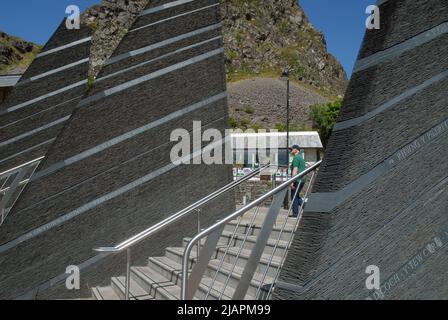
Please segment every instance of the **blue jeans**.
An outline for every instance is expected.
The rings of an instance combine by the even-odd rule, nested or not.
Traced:
[[[295,200],[293,201],[292,208],[292,212],[294,217],[297,217],[299,213],[299,209],[300,209],[303,203],[303,199],[300,196],[300,192],[301,192],[303,188],[305,183],[302,181],[300,184],[300,186],[296,181],[294,184],[295,189],[291,189],[291,198]],[[294,197],[296,194],[296,190],[297,191],[297,195],[294,199]]]

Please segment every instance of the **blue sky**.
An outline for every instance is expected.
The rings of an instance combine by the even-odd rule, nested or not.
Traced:
[[[365,12],[368,5],[376,4],[376,0],[299,0],[299,2],[304,9],[307,16],[315,27],[324,33],[327,43],[329,52],[336,56],[341,63],[348,74],[350,76],[359,51],[362,40],[366,31],[365,22],[368,16]]]
[[[100,0],[3,0],[0,12],[0,30],[13,35],[19,36],[27,40],[40,44],[44,44],[51,36],[66,15],[65,14],[66,7],[73,4],[77,5],[83,10],[94,4],[100,3]]]
[[[367,17],[365,10],[367,6],[376,2],[375,0],[299,0],[300,3],[314,26],[323,32],[327,41],[329,51],[339,59],[347,72],[350,76],[365,30],[365,21]],[[101,2],[98,0],[8,0],[3,3],[0,12],[0,30],[43,45],[50,37],[65,15],[65,8],[71,4],[76,4],[83,10],[93,4]]]

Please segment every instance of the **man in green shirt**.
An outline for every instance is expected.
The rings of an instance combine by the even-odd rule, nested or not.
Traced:
[[[291,187],[291,196],[294,200],[292,206],[293,215],[289,217],[298,217],[299,213],[299,208],[301,208],[304,200],[300,197],[300,193],[302,190],[306,181],[306,177],[302,177],[291,184],[290,189]],[[294,144],[291,148],[291,154],[293,155],[293,159],[291,165],[291,173],[293,177],[303,172],[306,168],[305,160],[303,158],[300,153],[300,146]]]

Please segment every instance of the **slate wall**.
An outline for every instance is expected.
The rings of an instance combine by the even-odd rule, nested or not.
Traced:
[[[40,53],[8,95],[6,100],[0,105],[0,172],[4,171],[45,155],[54,140],[59,133],[84,94],[87,88],[88,59],[90,51],[90,29],[84,26],[77,30],[67,30],[64,20]]]
[[[323,164],[281,274],[279,283],[274,295],[276,299],[448,299],[448,211],[448,94],[448,3],[444,1],[430,1],[390,0],[380,1],[381,29],[367,31],[345,98],[342,113],[331,137]],[[377,292],[366,289],[366,268],[370,265],[379,266],[381,287]]]
[[[1,89],[0,87],[0,104],[3,103],[3,102],[6,98],[9,92],[10,92],[10,88],[6,88],[2,87]]]
[[[99,75],[92,89],[80,102],[49,151],[11,213],[0,234],[0,259],[2,267],[0,278],[0,297],[46,298],[70,298],[90,296],[89,287],[108,283],[112,275],[123,274],[125,266],[122,255],[104,257],[93,251],[94,247],[113,245],[156,223],[231,181],[233,169],[226,165],[173,165],[170,160],[170,150],[176,143],[169,140],[173,129],[182,128],[192,132],[193,120],[202,121],[203,129],[215,128],[222,132],[227,126],[227,109],[224,58],[218,1],[177,2],[173,7],[163,7],[171,1],[152,1],[133,26]],[[180,244],[183,237],[192,235],[196,228],[196,217],[192,216],[133,248],[133,264],[144,264],[147,257],[162,254],[165,247]],[[234,195],[228,194],[203,209],[202,220],[203,226],[234,210]],[[64,289],[65,270],[68,265],[81,266],[81,290],[73,292]]]

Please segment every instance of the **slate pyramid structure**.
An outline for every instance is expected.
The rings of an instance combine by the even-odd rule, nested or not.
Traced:
[[[381,17],[380,30],[367,30],[345,98],[342,113],[331,137],[324,161],[283,269],[274,295],[277,299],[448,299],[448,294],[448,188],[448,2],[443,0],[425,1],[395,0],[378,1]],[[367,288],[366,281],[371,272],[370,266],[379,271],[380,289]]]
[[[2,270],[0,277],[0,298],[73,298],[90,296],[90,287],[106,282],[125,267],[123,255],[107,256],[93,252],[94,247],[115,244],[154,224],[231,181],[232,171],[229,165],[180,165],[171,163],[170,152],[176,141],[171,141],[171,132],[176,128],[185,129],[192,135],[194,121],[201,121],[203,129],[213,128],[223,132],[228,123],[224,59],[219,4],[216,0],[186,1],[161,1],[150,1],[99,74],[91,90],[77,103],[75,108],[45,155],[44,159],[0,230],[0,263]],[[157,254],[174,241],[180,242],[197,228],[196,219],[191,218],[139,245],[133,251],[133,261],[137,263],[151,254]],[[233,197],[227,195],[204,209],[203,223],[207,224],[232,211],[235,205]],[[81,269],[81,290],[70,291],[65,287],[66,269],[71,264]],[[39,110],[32,105],[24,105],[22,109],[28,116]],[[60,29],[54,36],[64,38],[67,31]],[[23,98],[14,101],[19,104],[30,99],[22,92]],[[24,77],[33,76],[48,69],[42,69]],[[74,49],[68,56],[75,56]],[[84,77],[88,71],[82,70]],[[74,94],[66,99],[74,99]]]
[[[90,43],[91,30],[84,26],[80,29],[69,30],[65,27],[65,19],[32,64],[21,78],[7,98],[0,106],[0,173],[35,159],[44,156],[86,91],[87,75],[89,65]]]

